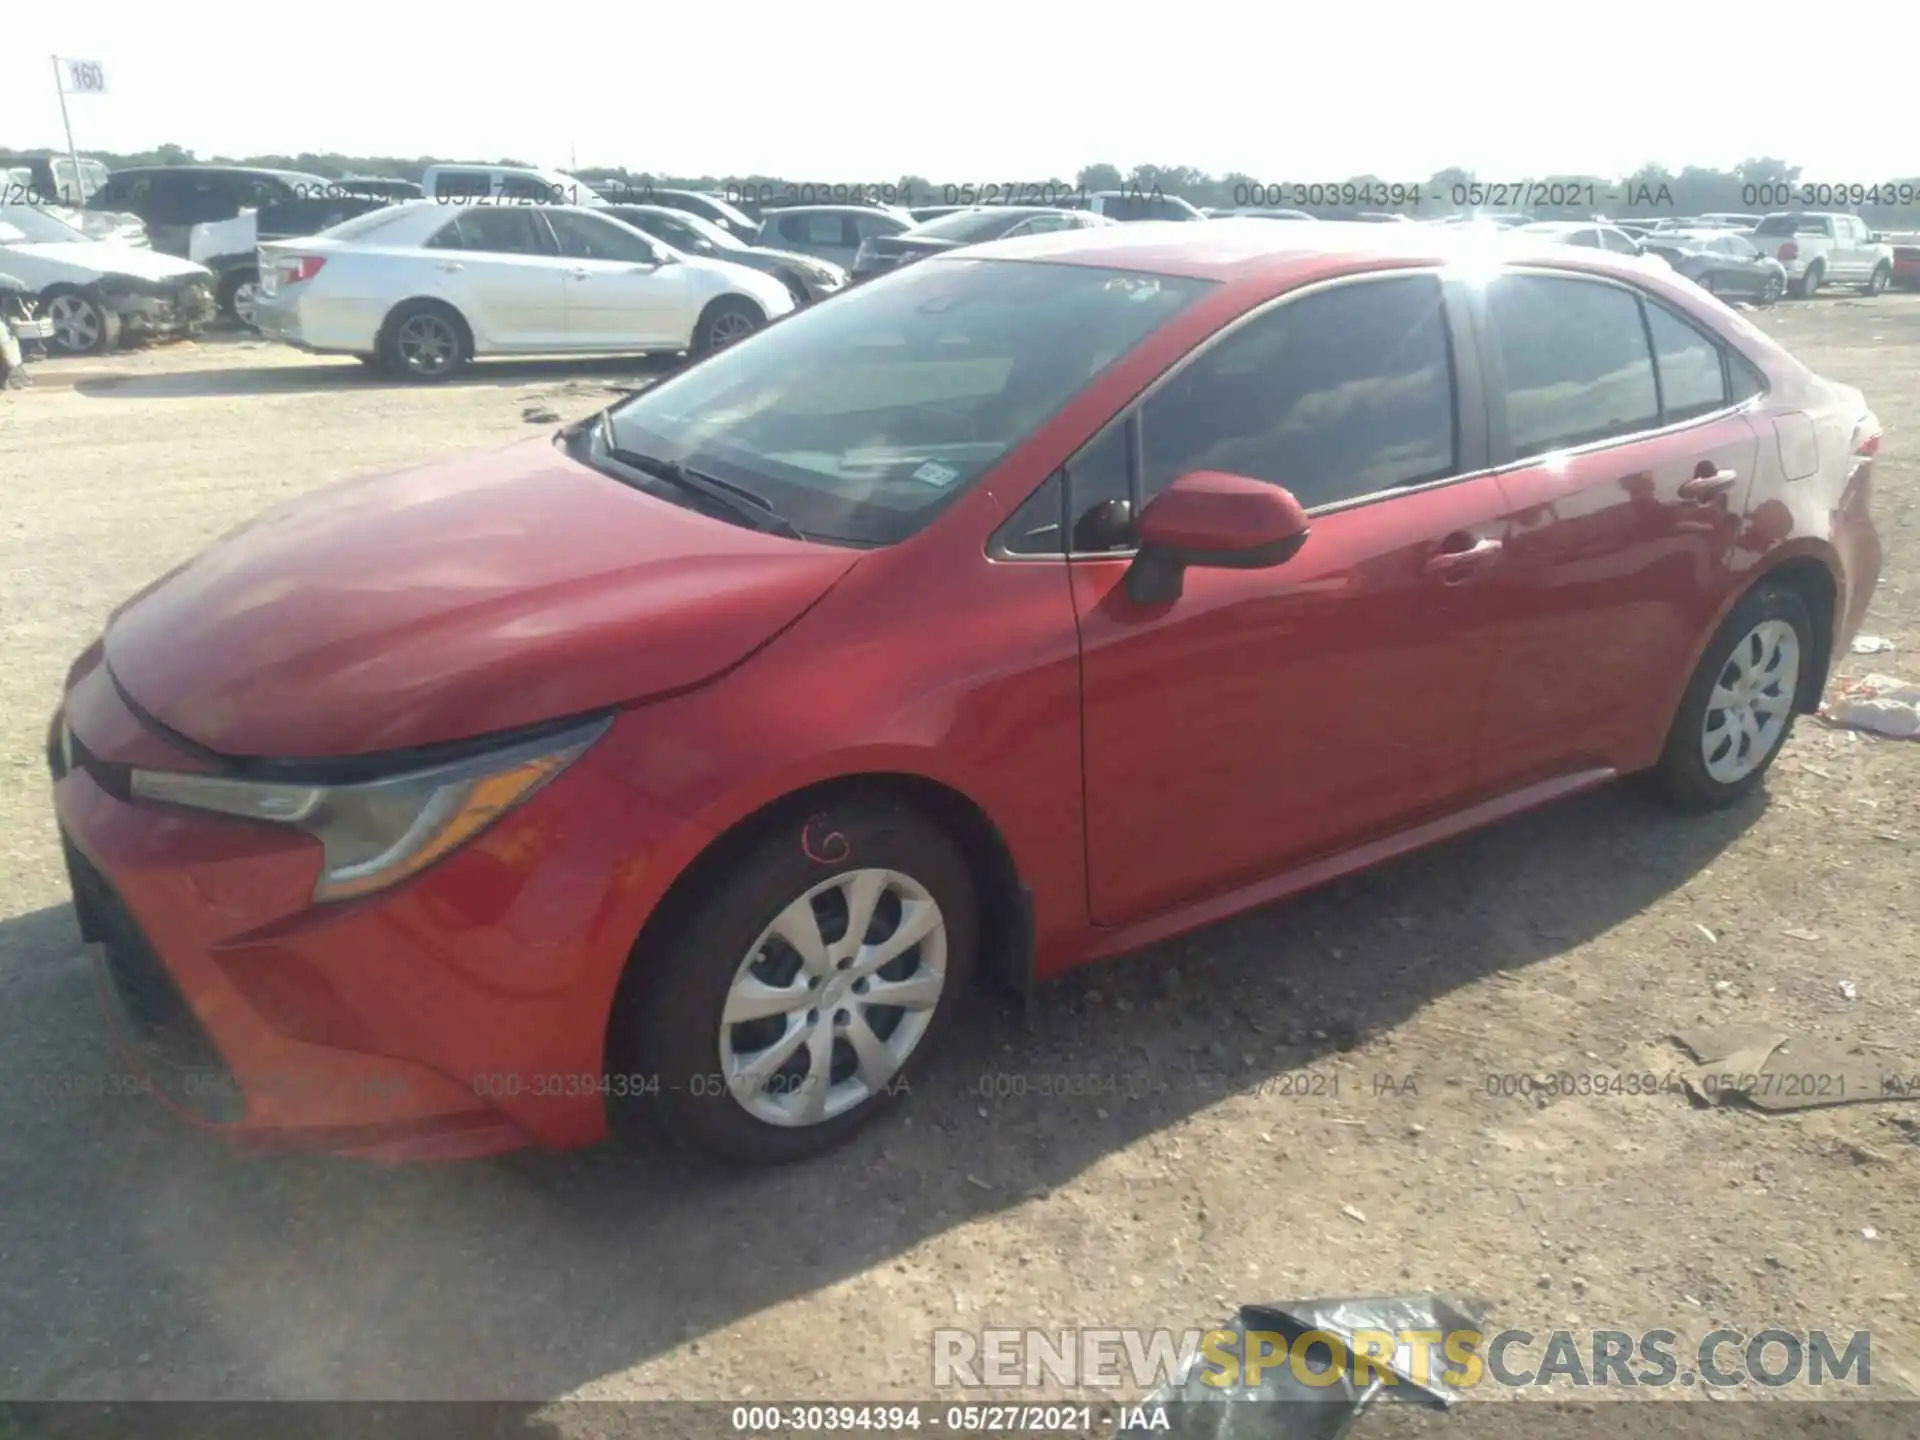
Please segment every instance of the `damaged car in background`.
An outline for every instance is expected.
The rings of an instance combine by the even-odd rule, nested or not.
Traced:
[[[188,258],[209,268],[215,277],[217,308],[224,318],[246,329],[256,328],[255,305],[259,279],[258,248],[262,243],[315,236],[360,215],[386,207],[394,202],[383,195],[343,193],[298,199],[245,210],[234,217],[193,225],[188,236]]]
[[[51,322],[35,315],[32,295],[25,282],[10,274],[0,272],[0,389],[16,387],[26,381],[24,344],[45,341],[51,333]]]
[[[28,205],[0,205],[0,268],[21,280],[37,298],[40,313],[53,324],[48,344],[57,355],[103,354],[124,339],[168,337],[191,334],[213,314],[213,276],[207,267],[144,247],[90,237],[40,208]]]

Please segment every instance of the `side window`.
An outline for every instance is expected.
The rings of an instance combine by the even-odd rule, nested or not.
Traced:
[[[1638,254],[1637,248],[1631,239],[1621,232],[1612,230],[1604,230],[1600,232],[1603,248],[1617,253]]]
[[[1764,378],[1754,365],[1736,352],[1730,352],[1726,355],[1730,403],[1739,404],[1764,393],[1766,386]]]
[[[892,236],[901,232],[898,224],[884,215],[861,216],[851,217],[858,239]]]
[[[1081,555],[1132,549],[1135,543],[1132,521],[1132,461],[1130,453],[1136,429],[1128,413],[1111,423],[1069,460],[1064,470],[1067,486],[1067,510],[1070,517],[1070,550]]]
[[[1243,326],[1186,366],[1144,402],[1142,496],[1149,501],[1182,473],[1198,470],[1228,471],[1285,486],[1309,509],[1443,477],[1456,466],[1454,386],[1440,283],[1430,276],[1351,282],[1285,304]]]
[[[1644,304],[1660,383],[1663,417],[1670,422],[1722,409],[1729,403],[1720,347],[1661,306],[1649,301]]]
[[[626,262],[636,264],[653,264],[656,257],[651,245],[642,237],[606,220],[566,210],[553,210],[546,216],[559,243],[560,253],[568,258]]]
[[[842,247],[859,244],[857,233],[849,234],[853,229],[847,218],[836,213],[826,212],[806,216],[806,239],[810,244]]]
[[[1569,242],[1576,245],[1592,248],[1598,248],[1600,244],[1598,233],[1591,229],[1581,229],[1573,232],[1569,237]]]
[[[785,240],[795,243],[808,243],[810,238],[810,229],[809,222],[813,216],[788,214],[779,216],[776,227],[778,234]]]
[[[491,176],[488,172],[467,170],[442,170],[435,176],[431,193],[434,198],[449,199],[485,199],[491,196]]]
[[[1504,372],[1506,406],[1513,456],[1522,458],[1652,427],[1659,421],[1659,404],[1652,359],[1638,301],[1629,290],[1589,281],[1528,275],[1504,275],[1492,281],[1487,292],[1487,311]]]
[[[555,187],[531,176],[509,174],[503,176],[499,193],[501,199],[527,203],[550,203],[567,197],[555,194]]]
[[[690,226],[663,216],[645,216],[648,223],[642,224],[637,220],[628,222],[657,236],[673,247],[689,253],[712,253],[714,246]]]
[[[434,248],[450,248],[496,254],[543,255],[550,253],[533,214],[526,209],[475,207],[463,211],[427,243]]]
[[[1064,487],[1061,472],[1051,476],[1014,513],[998,532],[998,548],[1007,555],[1018,556],[1060,555],[1063,551],[1062,534]]]

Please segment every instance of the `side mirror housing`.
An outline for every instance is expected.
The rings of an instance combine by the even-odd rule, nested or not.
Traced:
[[[1181,598],[1185,570],[1190,567],[1244,569],[1270,568],[1290,560],[1305,543],[1311,530],[1308,517],[1296,498],[1285,488],[1249,477],[1222,472],[1196,471],[1182,475],[1144,508],[1139,521],[1139,549],[1125,579],[1128,598],[1141,605],[1165,605]]]

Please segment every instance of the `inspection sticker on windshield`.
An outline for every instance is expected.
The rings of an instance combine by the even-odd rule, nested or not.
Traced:
[[[912,478],[928,485],[938,487],[944,487],[951,484],[959,475],[959,471],[934,461],[927,461],[912,472]]]

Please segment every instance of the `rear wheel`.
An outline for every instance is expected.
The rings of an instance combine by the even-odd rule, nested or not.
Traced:
[[[703,313],[696,325],[692,342],[692,355],[697,358],[737,343],[766,324],[766,315],[752,302],[738,296],[726,296],[712,302]]]
[[[1706,648],[1677,710],[1655,777],[1666,797],[1679,807],[1701,811],[1730,805],[1757,786],[1790,734],[1799,690],[1813,662],[1813,628],[1807,609],[1797,594],[1781,586],[1763,584],[1744,597],[1733,609]]]
[[[1814,296],[1824,279],[1824,266],[1816,260],[1808,269],[1796,288],[1796,293],[1803,298],[1810,298]]]
[[[233,271],[221,280],[218,298],[220,311],[241,328],[252,330],[257,328],[255,310],[258,276],[254,269]]]
[[[1892,268],[1890,264],[1884,262],[1875,268],[1864,290],[1865,295],[1876,296],[1886,291],[1891,280]]]
[[[471,359],[472,348],[467,327],[457,311],[438,301],[410,301],[397,308],[389,317],[381,339],[381,359],[388,372],[410,380],[430,382],[447,379]]]
[[[836,803],[811,816],[797,813],[737,860],[706,902],[660,941],[660,954],[637,954],[608,1038],[612,1069],[649,1077],[643,1105],[669,1139],[730,1161],[779,1164],[835,1146],[906,1090],[969,993],[978,933],[976,890],[962,853],[944,831],[905,803],[876,798]]]

